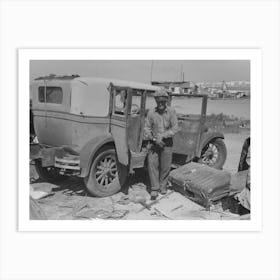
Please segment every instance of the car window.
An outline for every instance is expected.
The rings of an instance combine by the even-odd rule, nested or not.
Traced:
[[[154,92],[148,91],[147,94],[145,108],[147,112],[148,110],[156,107],[156,103],[154,98],[153,96]]]
[[[123,115],[125,114],[125,112],[127,105],[127,91],[125,90],[120,90],[116,89],[115,91],[114,89],[114,114]]]
[[[131,114],[134,115],[138,115],[140,114],[141,102],[141,98],[143,94],[144,91],[143,90],[139,90],[133,89],[132,92],[132,97],[131,110]]]
[[[49,103],[58,104],[62,104],[63,99],[63,95],[62,88],[60,87],[53,87],[47,86],[46,89],[46,98],[45,95],[45,88],[44,86],[40,86],[38,90],[38,96],[39,102],[44,103],[44,102]]]

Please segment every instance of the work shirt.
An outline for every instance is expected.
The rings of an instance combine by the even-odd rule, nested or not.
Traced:
[[[169,107],[168,106],[162,114],[158,113],[157,107],[153,109],[150,109],[147,115],[147,117],[145,121],[145,126],[144,131],[145,139],[152,139],[158,135],[159,134],[160,134],[165,138],[173,137],[178,130],[178,122],[175,110]]]

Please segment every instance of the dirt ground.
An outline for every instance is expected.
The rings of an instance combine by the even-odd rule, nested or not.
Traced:
[[[79,178],[71,178],[60,184],[54,184],[43,182],[39,179],[37,174],[33,165],[31,163],[30,168],[30,192],[32,197],[36,199],[48,219],[53,220],[64,219],[62,220],[85,219],[129,219],[140,220],[163,219],[238,219],[239,215],[234,213],[225,207],[226,201],[223,200],[215,204],[208,210],[188,198],[175,190],[170,189],[166,195],[160,195],[158,199],[154,202],[150,202],[149,187],[149,182],[147,174],[144,170],[136,172],[136,174],[130,178],[128,187],[116,194],[110,197],[98,198],[90,196],[85,189],[83,180]],[[249,133],[245,132],[238,134],[225,134],[225,141],[228,152],[227,159],[223,169],[231,172],[233,184],[244,184],[244,180],[238,181],[234,175],[236,173],[242,147],[244,140],[248,137]]]

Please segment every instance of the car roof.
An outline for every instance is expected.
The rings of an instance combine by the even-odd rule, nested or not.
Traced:
[[[85,85],[92,86],[98,85],[101,86],[103,85],[107,87],[111,84],[118,87],[129,87],[134,89],[138,89],[154,91],[158,90],[160,87],[148,84],[130,81],[124,80],[107,78],[89,77],[79,77],[71,76],[73,77],[67,79],[63,77],[63,78],[56,76],[52,76],[54,77],[48,77],[47,76],[46,81],[47,79],[50,85],[54,85],[56,82],[60,84],[75,83],[79,82]],[[36,79],[31,83],[34,84],[39,84],[39,85],[44,83],[44,77],[41,77]]]
[[[101,84],[108,86],[111,84],[118,87],[129,87],[135,89],[141,89],[146,90],[155,91],[159,89],[159,87],[143,83],[136,82],[124,80],[114,79],[107,78],[87,77],[77,77],[79,78],[75,78],[71,81],[74,82],[78,81],[80,82],[88,85]]]

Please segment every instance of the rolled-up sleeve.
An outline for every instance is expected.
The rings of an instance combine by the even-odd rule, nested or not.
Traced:
[[[152,126],[152,120],[150,111],[149,111],[145,120],[144,131],[144,139],[149,140],[153,139]]]

